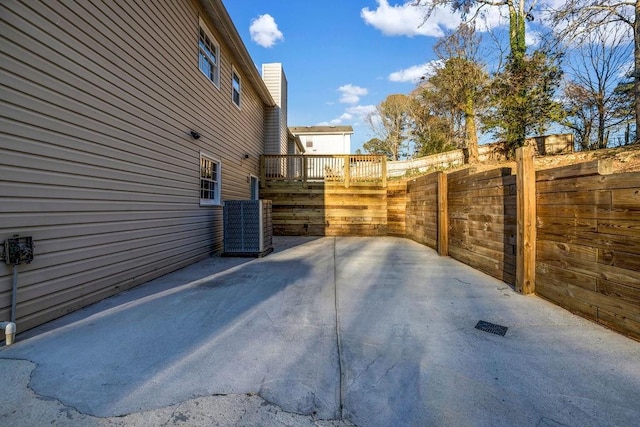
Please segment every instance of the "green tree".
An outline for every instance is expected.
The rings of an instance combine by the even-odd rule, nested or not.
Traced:
[[[532,12],[537,1],[513,0],[417,0],[416,5],[426,8],[426,19],[428,19],[437,7],[449,6],[454,12],[460,12],[466,24],[472,25],[477,17],[482,15],[483,7],[506,7],[509,15],[509,42],[510,52],[504,68],[498,72],[492,85],[493,100],[498,106],[490,110],[498,116],[493,117],[485,115],[485,128],[506,139],[508,153],[513,153],[517,147],[524,145],[528,132],[539,129],[556,117],[559,110],[552,101],[553,93],[559,84],[550,80],[562,76],[558,66],[553,65],[550,56],[540,51],[527,55],[525,39],[525,22],[534,19]],[[529,73],[535,73],[536,81],[530,83],[526,80]]]
[[[369,145],[372,148],[389,153],[388,156],[391,160],[399,160],[403,154],[403,150],[407,144],[409,125],[409,116],[408,112],[410,99],[407,95],[399,94],[390,95],[376,107],[376,111],[367,117],[367,122],[377,137],[370,141],[379,140]],[[365,144],[363,146],[368,152],[372,153]],[[385,149],[380,148],[381,143]]]
[[[554,100],[554,95],[561,81],[562,72],[554,57],[539,50],[519,60],[510,56],[507,61],[505,69],[494,76],[491,89],[492,104],[495,105],[484,114],[483,119],[484,130],[492,132],[496,137],[505,141],[507,157],[512,157],[515,153],[515,149],[522,146],[527,136],[544,133],[549,123],[560,121],[563,116],[562,106]]]
[[[415,155],[420,157],[455,149],[453,125],[450,115],[443,111],[438,98],[435,92],[429,83],[425,82],[411,92],[410,97],[412,101],[410,105],[411,127],[411,136],[415,144]]]
[[[510,51],[514,62],[517,64],[524,59],[526,53],[525,32],[525,21],[534,19],[532,12],[538,0],[532,0],[528,1],[522,0],[418,0],[414,3],[419,7],[425,8],[427,20],[436,8],[441,7],[449,7],[452,11],[461,13],[465,24],[473,26],[474,21],[482,15],[484,7],[506,7],[509,15],[509,37]]]
[[[470,164],[478,161],[478,143],[476,113],[478,109],[486,104],[489,76],[477,58],[477,50],[480,40],[472,26],[462,24],[457,31],[442,39],[435,46],[436,53],[444,62],[444,66],[440,68],[428,80],[435,93],[435,96],[446,109],[450,110],[451,116],[457,118],[452,121],[452,127],[459,123],[463,125],[463,129],[456,130],[455,134],[462,135],[462,140],[456,145],[468,148]]]
[[[377,138],[373,138],[363,144],[363,148],[368,154],[383,155],[388,158],[392,158],[393,153],[390,149],[389,145],[384,141]]]

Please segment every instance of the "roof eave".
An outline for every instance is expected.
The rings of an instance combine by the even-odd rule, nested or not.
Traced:
[[[221,0],[198,0],[210,19],[214,24],[228,46],[237,54],[238,66],[244,73],[255,88],[259,96],[265,105],[270,107],[277,106],[268,90],[233,22]]]

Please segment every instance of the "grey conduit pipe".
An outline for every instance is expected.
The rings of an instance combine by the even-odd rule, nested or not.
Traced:
[[[13,266],[13,273],[12,296],[11,317],[10,319],[12,323],[16,323],[16,316],[17,294],[18,272],[18,267],[15,263]]]

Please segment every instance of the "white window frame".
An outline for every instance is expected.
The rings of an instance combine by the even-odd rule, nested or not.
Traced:
[[[199,161],[199,181],[200,203],[201,206],[217,206],[221,205],[222,168],[222,164],[221,161],[212,156],[202,152],[200,152]],[[208,174],[206,162],[210,162],[212,166],[212,173]],[[202,197],[207,191],[211,197]],[[213,172],[213,165],[215,165],[215,175]]]
[[[234,67],[232,67],[231,82],[231,98],[232,102],[237,108],[241,109],[242,100],[241,102],[242,94],[242,87],[241,78],[239,74]],[[235,102],[235,95],[236,91],[238,95],[238,103]],[[237,77],[237,90],[235,85],[236,79]]]
[[[256,176],[251,174],[249,176],[250,190],[250,194],[251,200],[259,200],[260,182],[259,177]]]
[[[221,63],[220,46],[201,17],[199,20],[198,41],[198,67],[201,72],[207,79],[213,83],[216,88],[220,89],[220,75]],[[213,71],[210,75],[203,69],[203,62],[209,64]],[[215,57],[216,63],[213,63],[211,56]],[[211,52],[212,56],[208,55],[207,51]]]

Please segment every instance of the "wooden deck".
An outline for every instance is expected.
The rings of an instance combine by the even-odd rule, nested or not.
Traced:
[[[260,159],[261,184],[263,188],[270,182],[276,181],[293,182],[329,182],[342,184],[346,187],[356,184],[375,185],[386,187],[387,178],[386,157],[377,155],[263,155]]]

